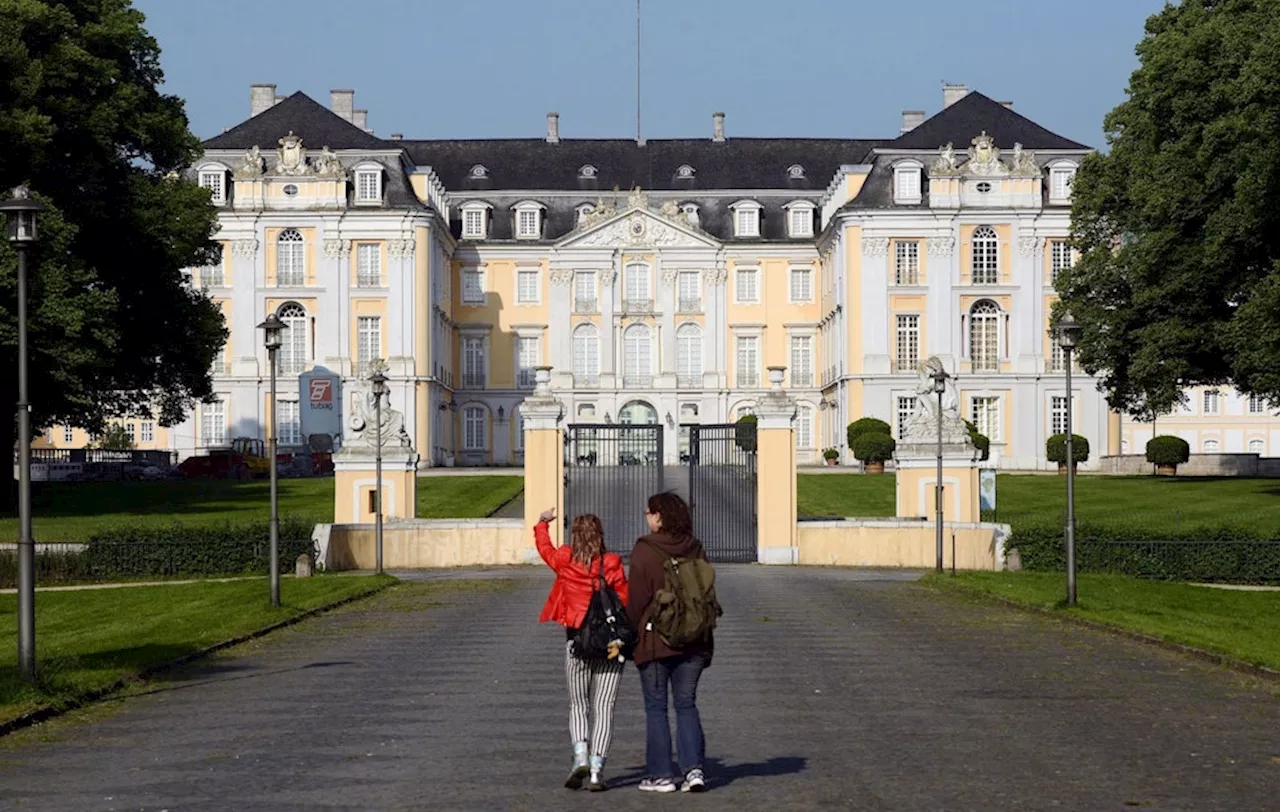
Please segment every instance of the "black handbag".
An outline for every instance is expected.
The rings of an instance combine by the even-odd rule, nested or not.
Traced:
[[[634,647],[637,637],[626,615],[625,607],[615,590],[610,587],[604,577],[604,556],[600,555],[600,566],[592,596],[583,622],[572,637],[573,655],[582,660],[607,660],[615,658],[623,663]]]

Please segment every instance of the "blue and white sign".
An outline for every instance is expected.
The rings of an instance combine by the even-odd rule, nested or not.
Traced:
[[[980,510],[985,511],[994,511],[996,507],[996,470],[991,468],[979,469],[979,482]]]
[[[299,376],[300,414],[300,428],[304,446],[313,435],[327,435],[335,443],[340,439],[342,431],[342,413],[341,380],[338,375],[322,367],[318,367]]]

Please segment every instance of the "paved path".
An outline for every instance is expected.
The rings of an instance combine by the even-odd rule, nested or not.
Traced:
[[[999,810],[1276,809],[1280,778],[1280,700],[1272,688],[1139,643],[928,590],[898,574],[825,569],[722,567],[722,595],[728,610],[702,691],[712,791],[703,797],[661,798],[635,792],[642,758],[642,717],[635,671],[628,670],[620,698],[612,776],[621,786],[603,797],[561,789],[568,751],[559,631],[532,622],[550,580],[542,570],[449,572],[282,633],[239,659],[218,659],[141,697],[123,700],[118,713],[0,754],[0,808],[288,810],[310,808],[468,810],[692,808],[746,810],[813,809]]]

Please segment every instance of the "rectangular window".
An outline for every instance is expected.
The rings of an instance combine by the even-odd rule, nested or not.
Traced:
[[[1051,185],[1051,197],[1057,200],[1065,200],[1070,197],[1073,177],[1073,171],[1066,169],[1056,169],[1052,171]]]
[[[463,227],[462,236],[466,238],[482,238],[485,236],[486,224],[486,211],[481,208],[471,208],[462,210]]]
[[[201,404],[201,435],[202,445],[206,447],[226,446],[227,442],[227,417],[224,402],[219,401]]]
[[[919,362],[920,332],[918,315],[900,315],[896,315],[896,358],[895,369],[899,371],[907,371],[914,370]]]
[[[759,211],[753,207],[738,209],[735,214],[735,235],[739,237],[755,237],[759,235]]]
[[[377,244],[357,244],[357,287],[381,287],[381,246]]]
[[[753,304],[758,302],[758,271],[754,268],[739,268],[736,272],[736,301],[740,303]]]
[[[702,383],[702,335],[700,329],[695,325],[685,325],[678,330],[676,338],[677,348],[677,371],[678,385],[685,388],[700,387]]]
[[[463,387],[470,389],[483,389],[486,385],[486,367],[485,348],[483,339],[477,338],[465,338],[462,343],[463,353]]]
[[[221,171],[209,171],[207,172],[201,172],[199,178],[199,185],[204,188],[210,190],[212,203],[219,205],[226,203],[225,190],[225,173]]]
[[[813,301],[812,269],[808,268],[792,268],[791,273],[791,300],[798,303],[809,302]]]
[[[539,226],[540,212],[535,209],[522,209],[517,211],[517,237],[522,238],[537,238],[539,235]]]
[[[539,342],[538,337],[517,337],[517,386],[521,388],[533,388],[535,381],[535,367],[540,363]]]
[[[694,272],[681,272],[678,277],[678,297],[679,311],[683,313],[695,313],[701,311],[701,304],[698,274]]]
[[[1051,421],[1050,432],[1052,435],[1065,434],[1066,430],[1067,417],[1067,398],[1064,396],[1051,396]]]
[[[1208,415],[1215,415],[1219,414],[1219,409],[1220,395],[1218,390],[1209,390],[1204,392],[1203,403],[1203,414]]]
[[[793,237],[809,237],[813,235],[813,210],[804,205],[790,210],[789,215],[790,235]]]
[[[1248,410],[1249,414],[1263,414],[1266,410],[1266,400],[1255,394],[1250,394],[1248,400]]]
[[[539,270],[535,268],[517,268],[517,304],[536,304],[539,300]]]
[[[1065,352],[1060,343],[1059,336],[1056,331],[1050,334],[1051,345],[1050,366],[1050,372],[1063,372],[1065,369]]]
[[[592,387],[598,386],[599,370],[599,343],[598,332],[594,325],[587,325],[579,327],[573,334],[573,367],[575,383],[582,386]]]
[[[895,284],[900,285],[919,285],[919,241],[898,241],[895,245]]]
[[[905,438],[907,426],[915,413],[917,399],[912,396],[896,396],[896,404],[897,436],[900,440]]]
[[[300,418],[300,411],[299,402],[295,400],[281,400],[276,403],[278,408],[277,421],[277,444],[288,446],[301,445]]]
[[[136,423],[130,421],[125,423],[125,432],[127,435],[131,444],[137,444],[137,427]]]
[[[223,266],[220,261],[218,263],[202,267],[200,271],[200,278],[202,287],[206,288],[215,287],[223,287],[225,284]]]
[[[382,357],[381,340],[381,316],[360,316],[357,320],[357,355],[356,370],[357,374],[364,374],[373,360]]]
[[[74,442],[74,429],[68,426],[63,428],[63,443],[70,444]]]
[[[364,170],[356,172],[356,194],[358,202],[380,202],[381,198],[380,181],[380,172],[373,170]]]
[[[625,296],[627,310],[634,312],[647,312],[650,308],[649,266],[645,265],[631,265],[626,268],[625,279]]]
[[[996,396],[973,397],[971,404],[971,419],[980,433],[984,435],[992,442],[1000,442],[1000,398]]]
[[[1072,266],[1073,262],[1072,253],[1068,243],[1063,240],[1055,240],[1050,242],[1051,276],[1050,283],[1056,283],[1060,272]]]
[[[796,438],[797,448],[804,449],[810,449],[814,448],[813,437],[813,412],[808,408],[800,408],[796,415]]]
[[[463,268],[461,282],[462,290],[462,302],[472,304],[483,304],[485,300],[485,277],[483,269],[475,268]]]
[[[524,419],[521,410],[517,407],[514,413],[515,433],[515,450],[521,453],[524,449]]]
[[[743,336],[737,338],[737,367],[736,374],[737,386],[754,388],[760,386],[759,364],[759,338],[755,336]]]
[[[791,386],[796,387],[811,387],[813,383],[813,377],[812,338],[808,336],[792,336],[791,341],[791,370]]]
[[[466,407],[464,411],[464,450],[471,451],[483,451],[485,447],[485,411],[479,407]]]
[[[154,423],[149,421],[143,421],[140,426],[140,435],[142,443],[149,443],[154,442],[155,437],[154,428]]]
[[[575,312],[582,313],[598,313],[598,304],[596,296],[596,276],[595,272],[586,271],[577,273],[574,280],[575,288],[574,292]]]
[[[918,169],[905,169],[898,169],[896,174],[897,182],[897,197],[901,199],[917,199],[921,197],[921,186],[920,173]]]

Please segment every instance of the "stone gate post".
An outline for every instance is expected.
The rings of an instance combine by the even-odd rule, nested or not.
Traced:
[[[798,560],[797,533],[796,452],[793,423],[798,410],[796,402],[781,390],[786,367],[772,365],[768,370],[770,390],[757,406],[757,475],[758,559],[761,564],[796,564]]]
[[[563,519],[564,507],[564,432],[561,426],[564,410],[562,402],[552,394],[550,386],[552,367],[544,366],[535,368],[535,387],[531,396],[523,401],[519,408],[524,421],[524,515],[527,533],[543,510],[554,507],[559,518]],[[551,523],[550,531],[555,544],[563,543],[563,520]]]

